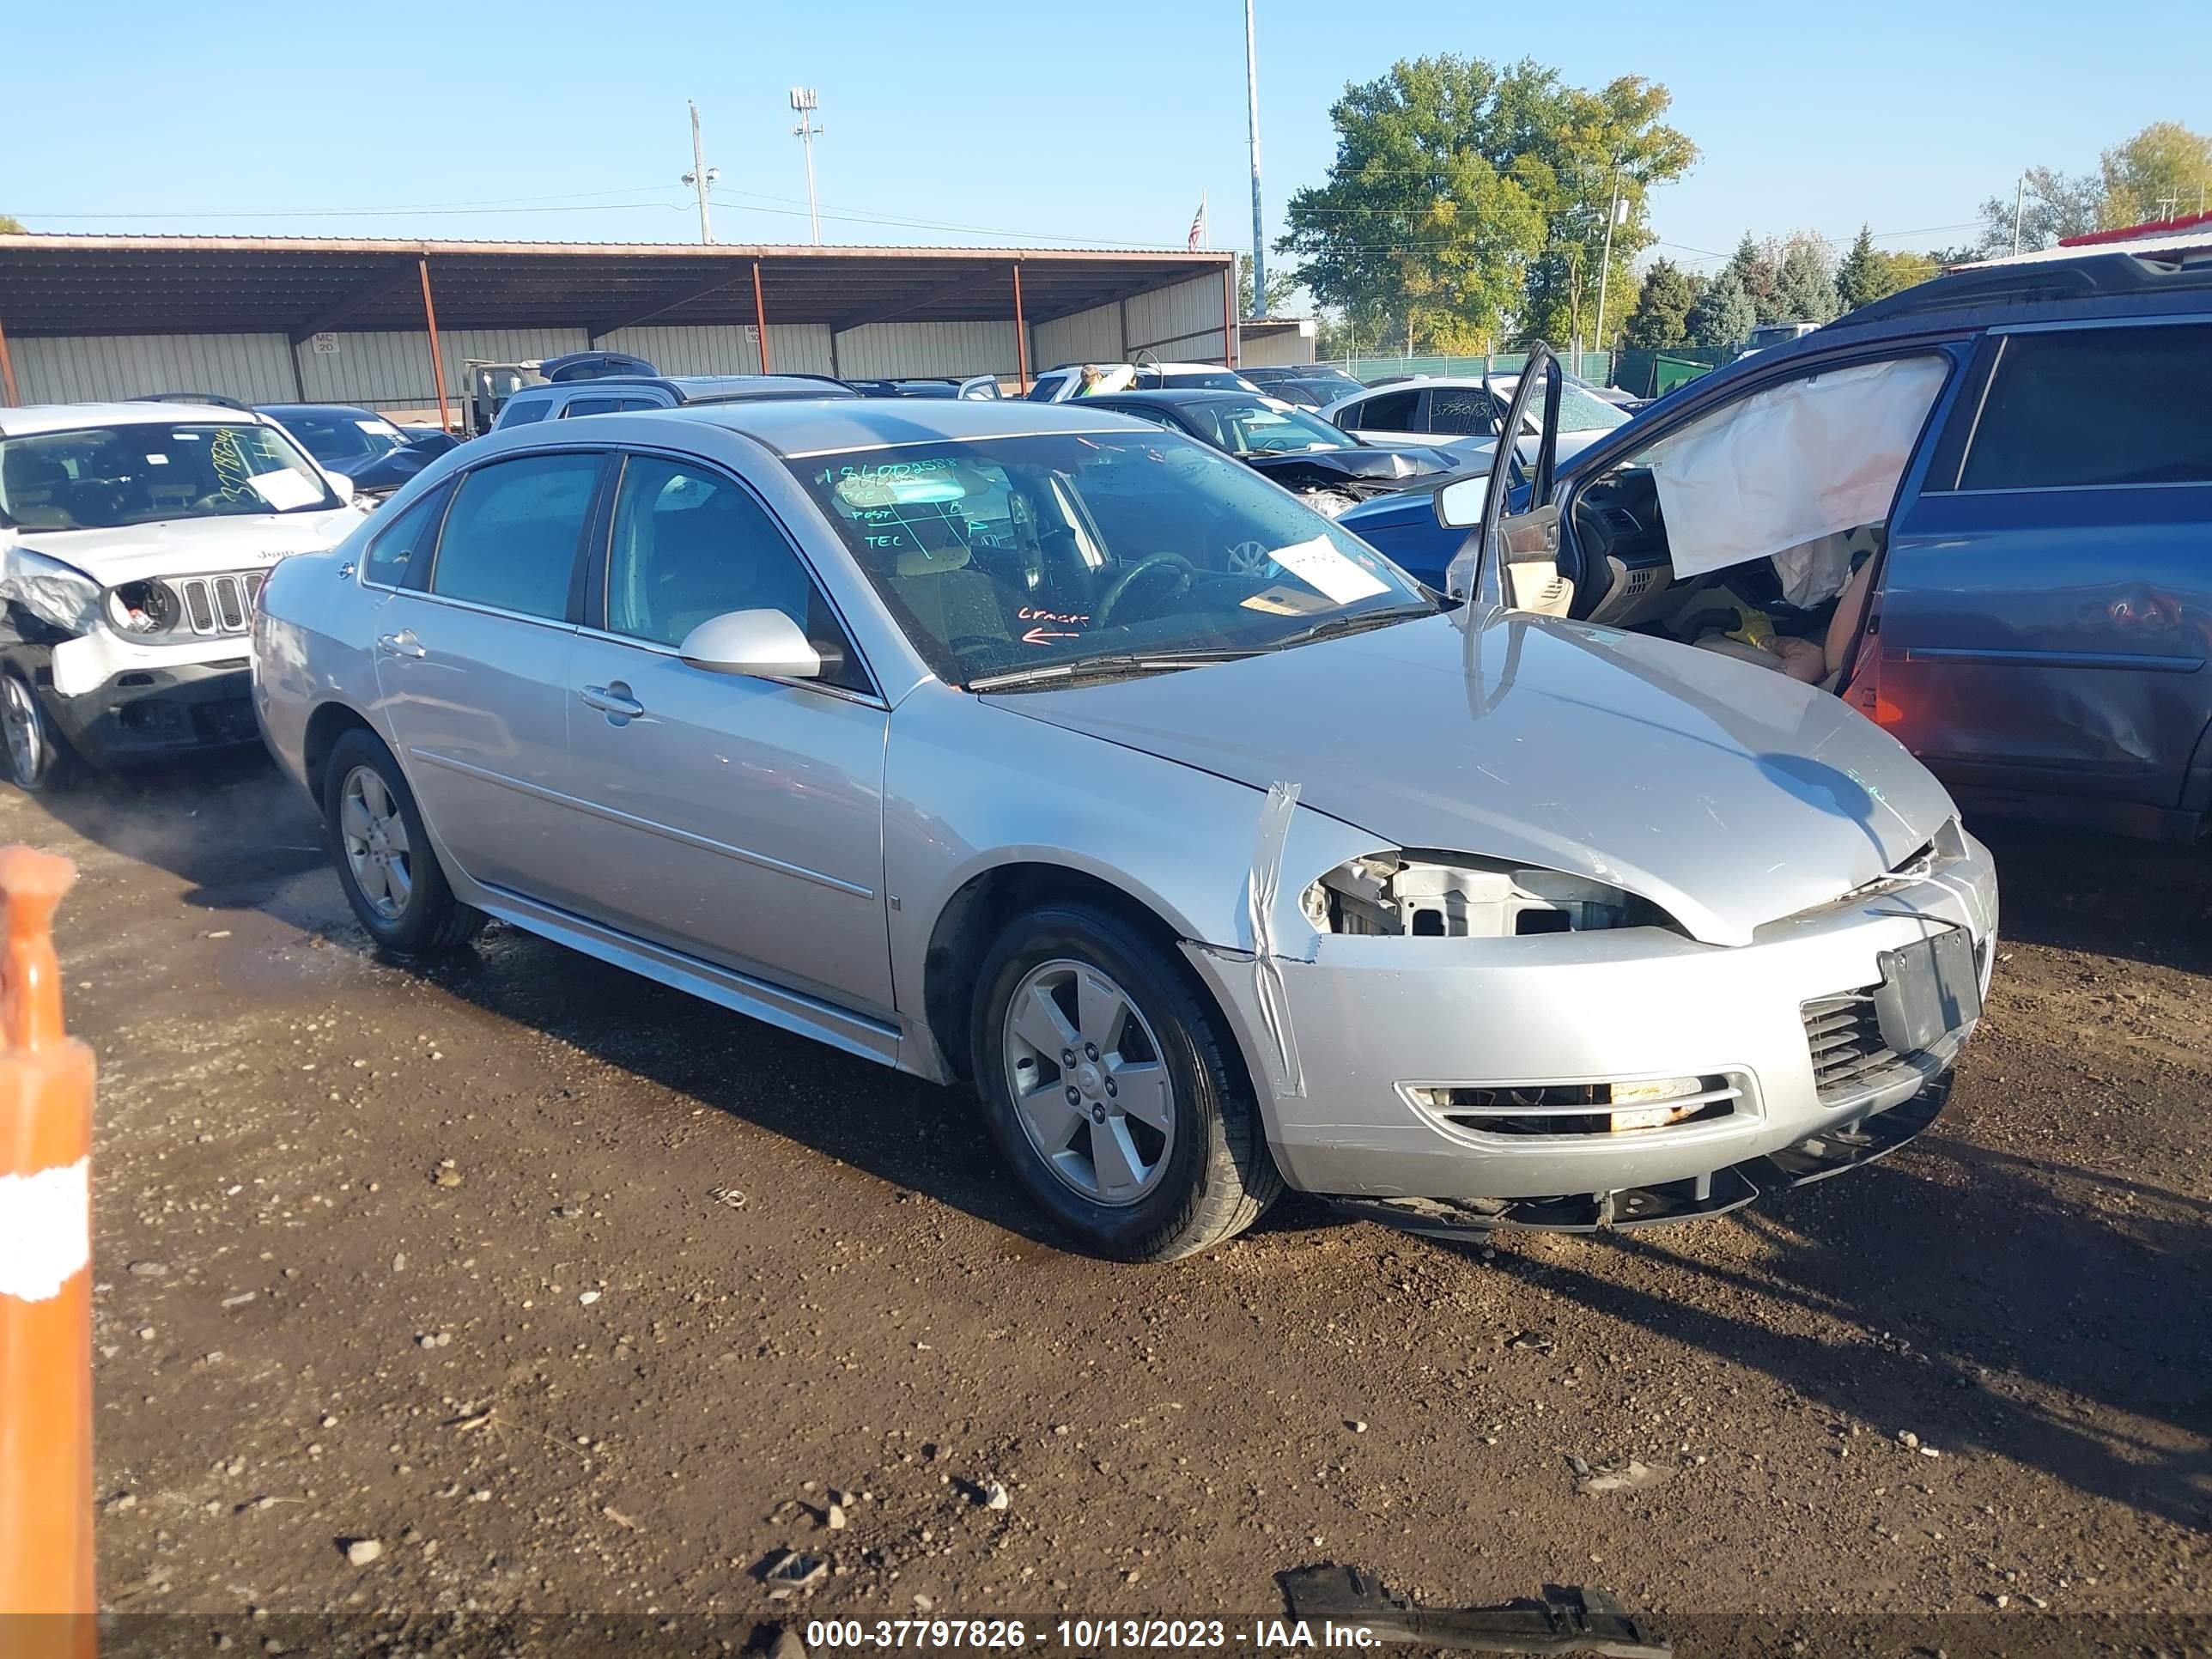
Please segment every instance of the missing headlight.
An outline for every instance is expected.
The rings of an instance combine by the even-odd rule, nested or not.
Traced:
[[[1410,854],[1382,854],[1352,860],[1311,884],[1301,896],[1302,911],[1318,932],[1338,934],[1498,938],[1653,925],[1671,926],[1668,917],[1650,902],[1602,883],[1564,873],[1470,857]]]
[[[149,579],[120,584],[108,592],[106,605],[109,623],[120,633],[134,635],[153,635],[170,633],[182,623],[183,610],[175,592],[161,580]]]

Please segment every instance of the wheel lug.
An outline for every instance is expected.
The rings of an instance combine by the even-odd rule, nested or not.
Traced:
[[[1063,1066],[1071,1067],[1075,1064],[1075,1055],[1073,1049],[1063,1049],[1060,1058]]]
[[[1095,1043],[1085,1043],[1085,1053],[1087,1059],[1095,1061],[1100,1057],[1100,1051]]]
[[[1074,1085],[1069,1085],[1066,1091],[1066,1097],[1070,1105],[1077,1105],[1080,1103],[1080,1096],[1079,1091]]]
[[[1107,1096],[1110,1097],[1118,1097],[1118,1088],[1113,1079],[1108,1078],[1104,1083],[1104,1091]]]

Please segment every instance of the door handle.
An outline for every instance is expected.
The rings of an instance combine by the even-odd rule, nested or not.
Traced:
[[[381,635],[376,639],[379,649],[388,654],[418,659],[427,655],[427,652],[410,629],[404,629],[398,632]]]
[[[643,704],[629,696],[629,689],[623,682],[617,681],[606,686],[587,685],[580,689],[580,696],[588,707],[624,719],[634,719],[643,715],[646,711]]]

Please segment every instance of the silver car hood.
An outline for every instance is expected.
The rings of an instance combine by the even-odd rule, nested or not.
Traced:
[[[1823,904],[1884,875],[1924,846],[1955,810],[1942,787],[1895,741],[1832,696],[1722,654],[1582,624],[1510,613],[1470,627],[1467,611],[1230,663],[1091,686],[994,696],[1001,708],[1265,789],[1276,781],[1299,786],[1301,802],[1401,848],[1482,854],[1599,878],[1651,900],[1706,943],[1742,945],[1759,925]]]

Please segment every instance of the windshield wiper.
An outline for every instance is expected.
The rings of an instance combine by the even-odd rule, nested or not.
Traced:
[[[1118,653],[1022,668],[969,678],[964,687],[972,693],[1002,690],[1049,682],[1073,683],[1077,680],[1183,668],[1235,660],[1258,653],[1254,648],[1208,648]]]
[[[1393,605],[1376,610],[1340,615],[1324,619],[1271,641],[1268,649],[1278,650],[1306,644],[1324,638],[1338,636],[1419,617],[1440,614],[1438,605],[1424,603]]]

